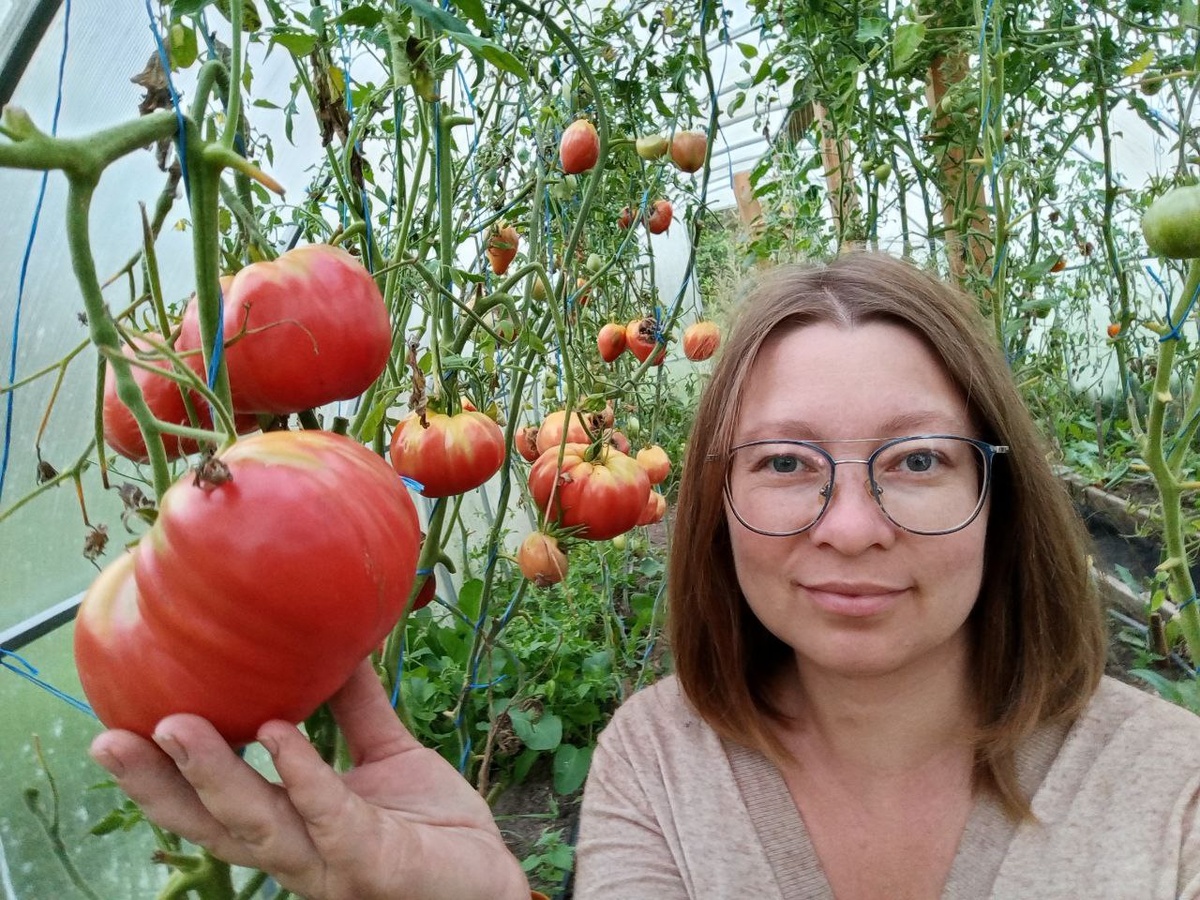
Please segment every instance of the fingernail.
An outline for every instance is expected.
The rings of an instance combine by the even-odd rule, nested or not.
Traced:
[[[120,778],[124,774],[125,768],[118,758],[109,751],[101,749],[91,751],[91,755],[94,761],[116,778]]]
[[[186,751],[173,734],[166,732],[156,732],[153,736],[154,742],[178,764],[182,764],[187,762],[188,756]]]

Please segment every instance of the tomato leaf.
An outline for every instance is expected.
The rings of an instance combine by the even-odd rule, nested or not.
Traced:
[[[572,794],[582,786],[589,769],[593,748],[591,746],[580,748],[570,744],[561,744],[555,752],[552,767],[554,790],[561,794]]]
[[[523,78],[528,78],[528,71],[516,56],[497,44],[471,32],[463,22],[456,17],[424,0],[398,0],[401,4],[431,24],[434,28],[448,36],[501,69]]]
[[[892,50],[892,74],[901,74],[909,68],[926,35],[926,25],[919,23],[904,23],[896,27]]]
[[[374,27],[380,25],[383,19],[382,12],[376,7],[370,4],[363,3],[352,7],[346,10],[335,19],[336,23],[344,26],[348,25],[366,27]]]
[[[477,620],[480,613],[483,590],[483,582],[478,578],[469,580],[462,585],[458,597],[458,606],[460,611],[472,621]]]
[[[316,35],[290,30],[275,32],[270,37],[270,46],[278,45],[282,46],[298,59],[308,56],[316,45],[317,39]]]
[[[556,714],[545,712],[535,721],[533,712],[528,710],[511,709],[509,713],[515,733],[529,749],[539,751],[553,751],[562,743],[562,721]]]
[[[1127,66],[1123,70],[1123,75],[1130,76],[1142,73],[1153,63],[1156,57],[1155,49],[1151,47],[1144,52],[1137,60]]]
[[[492,33],[491,21],[487,14],[482,0],[453,0],[453,4],[485,35]]]

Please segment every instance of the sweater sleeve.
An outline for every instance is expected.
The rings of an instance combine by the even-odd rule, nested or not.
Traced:
[[[584,793],[576,858],[575,899],[583,900],[688,900],[688,894],[663,828],[657,819],[645,783],[640,779],[631,757],[630,748],[618,728],[611,725],[602,734],[594,753]]]

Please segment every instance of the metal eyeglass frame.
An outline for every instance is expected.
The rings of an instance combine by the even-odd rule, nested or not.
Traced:
[[[871,495],[884,516],[892,525],[908,533],[925,536],[937,536],[955,533],[967,527],[979,516],[990,490],[994,456],[1010,452],[1008,445],[997,445],[960,435],[946,434],[918,434],[884,440],[867,458],[852,458],[836,459],[819,444],[829,443],[871,443],[884,439],[870,438],[839,440],[807,441],[784,439],[761,439],[740,444],[731,448],[726,456],[724,491],[729,508],[740,523],[749,530],[765,536],[786,537],[801,534],[815,526],[825,514],[832,498],[837,466],[844,463],[866,464]],[[880,498],[882,491],[875,479],[874,462],[882,453],[891,447],[906,441],[923,439],[955,439],[971,444],[980,451],[984,461],[982,486],[976,507],[965,521],[953,528],[934,531],[925,531],[908,528],[893,519],[884,507]],[[736,451],[747,447],[771,444],[795,445],[811,448],[827,459],[830,465],[830,478],[820,491],[824,501],[819,512],[807,526],[788,531],[770,531],[757,528],[748,523],[737,510],[730,485],[730,464]]]

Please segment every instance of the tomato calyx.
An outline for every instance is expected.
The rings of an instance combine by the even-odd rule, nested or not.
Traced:
[[[212,490],[234,479],[228,466],[215,455],[212,450],[208,449],[203,452],[200,462],[194,468],[194,478],[193,485],[204,490]]]

